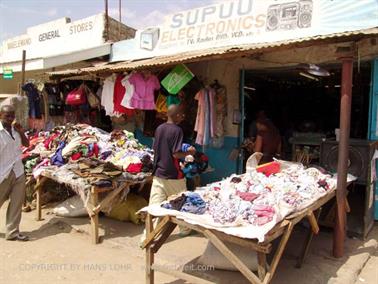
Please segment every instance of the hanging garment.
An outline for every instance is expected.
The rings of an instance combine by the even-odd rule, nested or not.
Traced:
[[[122,82],[124,78],[124,76],[122,75],[118,75],[115,81],[114,88],[113,100],[114,106],[114,114],[115,116],[119,116],[125,114],[128,116],[132,116],[135,112],[131,109],[124,107],[121,103],[125,95],[126,91],[126,90]]]
[[[205,96],[204,89],[202,89],[196,94],[195,98],[198,102],[197,115],[194,129],[197,133],[196,141],[196,144],[203,145],[204,132],[205,128]]]
[[[159,113],[167,113],[167,97],[161,93],[159,93],[156,103],[156,111]]]
[[[42,113],[40,103],[41,105],[41,98],[39,93],[35,86],[31,83],[26,83],[22,88],[26,93],[28,98],[29,108],[29,116],[30,118],[34,118],[41,119],[42,117]]]
[[[210,103],[209,98],[208,91],[206,88],[204,92],[205,96],[204,95],[205,103],[205,121],[204,132],[203,145],[205,146],[209,145],[210,141]]]
[[[223,137],[225,133],[225,118],[227,115],[227,91],[225,87],[220,85],[215,89],[215,102],[216,120],[217,118],[216,123],[215,136],[218,137]]]
[[[101,98],[101,105],[104,106],[106,115],[112,116],[114,111],[114,106],[113,99],[116,76],[117,75],[113,74],[105,79],[103,86]]]
[[[148,78],[144,78],[141,73],[135,73],[130,76],[129,81],[135,88],[134,93],[131,99],[131,105],[133,108],[147,110],[154,110],[155,108],[154,95],[154,91],[160,89],[160,83],[157,77],[153,75],[149,76]]]
[[[129,79],[131,75],[126,75],[122,80],[122,84],[125,88],[125,93],[121,103],[122,106],[129,109],[133,109],[133,107],[131,105],[131,99],[133,95],[135,90],[134,86],[130,83]]]

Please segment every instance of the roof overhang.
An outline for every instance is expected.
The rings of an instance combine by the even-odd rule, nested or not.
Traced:
[[[111,51],[111,44],[107,43],[99,46],[70,53],[63,54],[44,58],[32,59],[26,61],[25,71],[40,70],[47,69],[60,66],[83,61],[95,58],[109,55]],[[4,68],[11,68],[15,72],[22,72],[22,61],[18,61],[16,62],[12,62],[0,63],[0,74],[2,73]]]
[[[252,54],[258,52],[264,52],[295,47],[297,48],[328,43],[336,43],[348,41],[357,41],[364,38],[378,35],[378,27],[355,31],[308,37],[297,39],[267,43],[229,46],[218,48],[214,48],[194,51],[174,54],[167,56],[162,56],[143,59],[135,61],[128,61],[116,63],[112,63],[97,67],[90,67],[79,69],[73,69],[46,73],[52,78],[77,76],[98,73],[106,73],[141,69],[172,65],[179,63],[186,63],[195,62],[212,59],[222,59],[241,56],[244,54]]]

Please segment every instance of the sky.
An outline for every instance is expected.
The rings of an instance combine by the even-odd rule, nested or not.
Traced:
[[[0,42],[9,38],[26,33],[26,28],[64,17],[69,17],[73,21],[103,12],[105,9],[105,0],[0,0]],[[158,25],[163,22],[163,17],[168,14],[197,7],[209,5],[215,3],[221,2],[221,0],[121,0],[122,6],[122,22],[125,24],[135,28],[140,28]],[[109,4],[109,15],[117,19],[119,18],[118,13],[118,6],[119,0],[108,0]]]

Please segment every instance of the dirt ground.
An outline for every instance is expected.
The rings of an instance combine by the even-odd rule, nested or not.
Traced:
[[[44,221],[38,222],[34,220],[35,212],[24,213],[20,229],[31,237],[31,242],[10,242],[4,240],[4,228],[7,203],[0,209],[0,283],[92,283],[144,283],[144,252],[137,246],[143,227],[127,223],[120,222],[104,217],[100,218],[102,241],[100,245],[91,245],[89,234],[89,220],[85,218],[59,218],[47,213],[51,210],[43,210]],[[298,226],[289,243],[272,283],[304,283],[308,284],[327,283],[358,283],[377,284],[378,280],[374,274],[377,262],[378,226],[377,223],[365,242],[358,239],[347,239],[345,257],[338,259],[332,258],[330,254],[332,246],[332,233],[324,231],[314,238],[309,255],[301,269],[294,268],[300,248],[299,244],[304,240],[305,227]],[[203,277],[216,283],[248,283],[240,273],[234,272],[215,270],[210,267],[206,267],[195,265],[195,261],[204,251],[207,243],[206,239],[199,234],[182,238],[175,234],[168,241],[154,258],[157,263],[172,268],[183,269],[192,274]],[[178,284],[186,282],[161,273],[156,273],[155,283],[165,283]]]

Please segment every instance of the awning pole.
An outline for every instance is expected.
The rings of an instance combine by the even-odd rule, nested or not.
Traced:
[[[19,92],[22,96],[24,93],[22,89],[22,87],[25,83],[25,74],[26,58],[26,50],[23,50],[22,53],[22,64],[21,81],[20,92]]]
[[[108,41],[109,39],[109,25],[108,8],[108,0],[105,0],[105,30],[106,32],[105,41]]]
[[[353,71],[353,57],[351,56],[340,58],[342,65],[341,93],[340,110],[340,131],[337,173],[337,193],[336,191],[337,206],[336,219],[334,231],[333,246],[333,255],[338,258],[343,256],[344,252],[344,244],[346,232],[346,196],[347,176],[349,153],[350,120],[351,112],[352,89]]]

